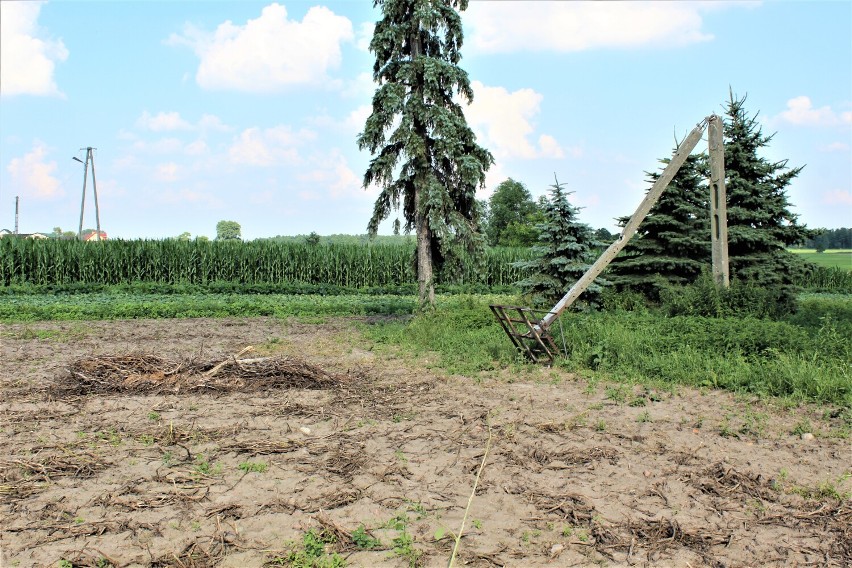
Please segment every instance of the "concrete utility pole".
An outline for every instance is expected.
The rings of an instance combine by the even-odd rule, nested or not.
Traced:
[[[714,114],[708,117],[708,138],[710,169],[710,202],[711,224],[711,252],[713,277],[717,287],[728,288],[730,284],[729,270],[725,175],[724,160],[723,127],[721,119]]]
[[[617,240],[611,244],[550,311],[536,324],[533,318],[534,311],[524,307],[491,305],[491,310],[515,346],[534,361],[553,361],[557,349],[548,331],[553,322],[582,294],[628,243],[685,161],[701,139],[705,130],[709,128],[708,139],[710,162],[710,190],[712,266],[716,287],[729,288],[729,280],[723,130],[721,119],[714,114],[698,123],[676,150],[670,161],[629,220]]]
[[[19,233],[19,196],[15,196],[15,221],[14,234],[17,236]]]
[[[85,204],[87,180],[89,165],[91,162],[93,188],[96,218],[96,228],[99,241],[101,238],[101,229],[99,217],[99,211],[98,198],[96,186],[95,169],[93,151],[97,148],[87,147],[80,150],[86,150],[86,158],[85,162],[76,157],[71,158],[74,160],[84,164],[84,179],[81,203],[81,208],[78,232],[78,239],[82,240],[82,234]]]

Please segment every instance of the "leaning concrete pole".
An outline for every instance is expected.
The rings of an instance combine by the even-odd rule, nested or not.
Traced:
[[[717,115],[713,115],[708,118],[708,139],[710,166],[710,195],[712,272],[717,287],[729,288],[729,272],[725,177],[723,133],[722,120]]]
[[[600,274],[626,245],[636,232],[639,226],[657,201],[701,138],[709,119],[705,118],[689,134],[676,150],[667,166],[648,192],[633,215],[626,224],[621,234],[586,272],[569,290],[566,294],[542,320],[537,325],[538,330],[546,330],[560,314],[576,300]]]

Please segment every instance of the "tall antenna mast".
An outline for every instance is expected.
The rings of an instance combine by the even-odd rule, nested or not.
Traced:
[[[17,235],[19,234],[19,196],[15,196],[15,223],[14,234]]]
[[[91,162],[93,188],[96,218],[96,227],[98,240],[101,240],[101,229],[99,217],[99,209],[96,185],[94,158],[93,152],[96,148],[91,147],[87,147],[80,150],[86,150],[86,158],[85,162],[76,157],[71,158],[77,161],[84,164],[84,179],[81,203],[81,208],[79,225],[78,230],[78,239],[82,240],[82,234],[84,214],[87,181],[89,165]]]

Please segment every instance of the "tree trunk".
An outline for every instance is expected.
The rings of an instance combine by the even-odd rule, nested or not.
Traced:
[[[425,213],[420,203],[422,194],[422,186],[418,183],[415,189],[415,220],[417,239],[417,273],[419,293],[419,305],[421,309],[428,307],[434,307],[435,302],[431,242],[431,233]]]
[[[434,307],[435,303],[433,271],[433,257],[431,247],[431,233],[425,208],[423,204],[424,176],[421,174],[416,176],[415,183],[415,228],[417,236],[417,273],[419,293],[419,308]],[[412,61],[416,61],[422,50],[419,34],[419,26],[417,26],[418,31],[411,36],[411,53]],[[416,134],[420,135],[426,147],[426,129],[419,117],[415,117],[413,127]],[[415,81],[413,96],[422,98],[422,77],[418,77]],[[424,160],[428,162],[428,149]]]

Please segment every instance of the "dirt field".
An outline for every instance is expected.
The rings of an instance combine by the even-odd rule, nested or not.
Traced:
[[[682,389],[669,393],[585,382],[561,371],[529,366],[477,380],[430,371],[430,357],[415,359],[370,344],[357,330],[364,320],[335,320],[315,324],[260,319],[8,324],[0,329],[0,567],[15,566],[125,566],[261,566],[270,563],[324,566],[360,566],[446,566],[481,466],[455,565],[496,566],[848,566],[852,565],[851,441],[835,435],[845,419],[811,406],[787,410],[719,392]],[[243,358],[274,357],[259,362],[213,367],[251,344],[257,348]],[[274,375],[251,374],[252,365],[271,365]],[[332,541],[324,550],[310,546],[311,540]],[[148,367],[129,371],[132,362],[147,361]]]

